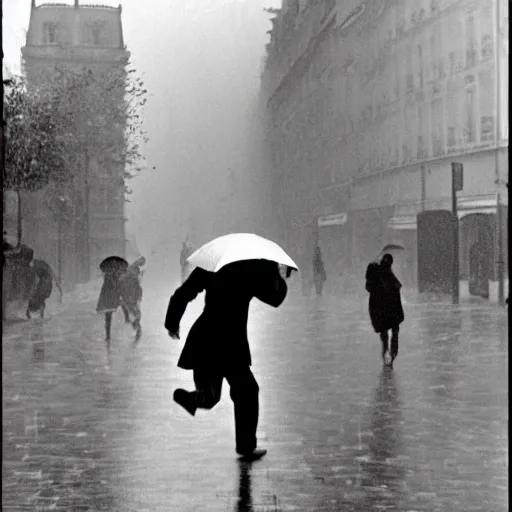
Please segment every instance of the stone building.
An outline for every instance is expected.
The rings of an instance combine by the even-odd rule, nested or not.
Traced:
[[[73,184],[58,197],[53,197],[49,189],[33,193],[24,193],[22,197],[24,242],[34,248],[35,254],[51,263],[56,271],[60,269],[64,283],[71,285],[78,282],[86,282],[97,273],[99,262],[105,257],[113,254],[124,255],[125,246],[124,189],[123,166],[109,161],[108,155],[88,154],[84,149],[84,154],[78,156]],[[80,5],[78,0],[72,5],[45,3],[37,6],[33,0],[26,43],[22,50],[24,71],[29,82],[40,84],[52,79],[56,66],[63,66],[74,69],[90,69],[97,73],[124,73],[130,55],[124,44],[121,17],[121,5],[117,8],[100,5]],[[122,90],[108,96],[108,101],[117,102],[122,100]],[[64,203],[64,216],[55,215],[55,203]]]
[[[460,261],[462,278],[469,276],[469,251],[476,241],[486,239],[486,257],[492,266],[490,279],[494,279],[499,246],[498,225],[502,226],[502,245],[506,254],[508,202],[505,185],[508,178],[508,3],[499,0],[337,0],[313,1],[285,0],[274,18],[262,82],[267,114],[267,145],[274,172],[274,217],[281,239],[298,260],[311,267],[314,242],[321,242],[328,274],[335,276],[350,270],[358,276],[385,243],[397,242],[407,247],[398,269],[405,283],[415,284],[417,269],[417,214],[424,210],[451,209],[451,162],[464,164],[464,189],[458,193],[460,228]]]

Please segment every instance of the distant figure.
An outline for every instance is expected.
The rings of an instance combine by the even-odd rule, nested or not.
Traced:
[[[481,240],[471,245],[469,252],[469,293],[484,298],[488,299],[490,291],[489,286],[491,271],[489,263],[488,248]]]
[[[128,313],[133,315],[134,319],[131,323],[136,333],[136,342],[141,338],[141,316],[140,303],[142,299],[142,288],[140,282],[140,278],[142,274],[141,268],[146,262],[145,257],[141,257],[129,266],[124,275],[122,275],[119,282],[120,290],[121,304]]]
[[[259,412],[259,387],[251,371],[251,356],[247,333],[247,324],[250,302],[255,297],[274,307],[278,307],[284,300],[287,294],[287,284],[281,275],[277,263],[261,260],[248,260],[229,264],[215,273],[196,268],[181,287],[176,290],[170,299],[164,326],[172,338],[179,339],[180,322],[188,304],[202,292],[206,292],[204,310],[190,330],[178,363],[179,367],[193,371],[196,390],[191,392],[178,388],[174,394],[174,400],[194,416],[197,408],[211,409],[219,402],[224,377],[231,387],[230,395],[234,404],[236,443],[236,452],[245,459],[254,460],[264,456],[267,450],[258,449],[256,435]]]
[[[114,256],[106,259],[100,265],[100,269],[103,273],[104,279],[97,305],[96,311],[101,314],[105,314],[105,336],[107,355],[110,356],[111,329],[112,317],[113,314],[121,304],[120,278],[125,272],[128,267],[127,262],[122,258]]]
[[[188,277],[189,270],[189,266],[187,262],[188,257],[192,254],[192,250],[189,244],[188,240],[183,242],[182,247],[180,254],[181,279],[182,285]]]
[[[323,287],[326,280],[326,274],[323,261],[320,247],[317,245],[315,248],[313,260],[313,278],[316,292],[317,296],[322,295]]]
[[[373,328],[380,336],[382,343],[382,357],[385,364],[391,366],[398,353],[399,335],[399,326],[404,320],[404,314],[401,300],[400,289],[402,285],[396,277],[391,269],[393,259],[390,254],[384,254],[380,263],[373,262],[368,265],[366,273],[366,290],[370,293],[369,302],[369,312]],[[392,330],[391,343],[391,347],[388,355],[388,350],[389,330]],[[389,354],[389,360],[385,359]]]
[[[26,315],[28,319],[31,319],[31,313],[39,312],[41,318],[44,318],[44,314],[46,305],[46,301],[50,296],[52,292],[54,279],[58,289],[62,297],[62,291],[60,285],[51,268],[44,260],[34,259],[30,264],[32,271],[32,276],[31,288],[29,294],[29,299],[26,311]]]

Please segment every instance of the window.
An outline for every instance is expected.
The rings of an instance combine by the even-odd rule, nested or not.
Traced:
[[[479,76],[480,121],[480,138],[481,142],[494,140],[495,119],[494,121],[495,100],[494,79],[493,73],[485,72],[481,72]]]
[[[457,89],[452,88],[448,91],[447,100],[447,112],[448,116],[447,131],[447,144],[448,148],[453,148],[456,144],[456,139],[457,109],[458,103]]]
[[[414,85],[413,69],[412,60],[412,51],[410,46],[408,45],[406,48],[406,89],[409,90],[413,89]]]
[[[475,23],[473,15],[471,15],[467,18],[466,27],[466,64],[468,68],[474,67],[476,62],[476,50],[475,27]]]
[[[471,88],[466,90],[465,107],[465,126],[464,135],[465,141],[470,143],[475,142],[476,138],[476,131],[474,111],[474,98],[475,92],[473,88]]]
[[[423,88],[423,58],[422,47],[421,45],[417,45],[417,49],[418,75],[418,82],[419,88]]]
[[[424,142],[423,133],[424,122],[423,107],[418,105],[417,114],[417,136],[418,140],[417,147],[417,159],[421,159],[424,158],[425,154]]]
[[[438,78],[438,66],[437,55],[438,57],[437,48],[438,48],[437,44],[437,40],[435,35],[430,36],[430,53],[431,67],[432,81],[436,81]]]
[[[486,60],[493,57],[493,48],[494,44],[493,35],[493,15],[491,7],[483,7],[480,17],[480,23],[481,43],[481,58]]]
[[[432,121],[432,130],[431,134],[433,155],[438,156],[444,154],[444,141],[443,118],[443,108],[442,99],[440,98],[435,100],[431,103]]]
[[[57,43],[57,39],[56,35],[57,27],[55,23],[51,22],[47,22],[43,24],[44,38],[44,43],[47,44],[55,44]]]
[[[91,43],[96,46],[103,45],[105,44],[105,38],[106,26],[104,22],[98,20],[93,22],[90,26],[90,33]]]

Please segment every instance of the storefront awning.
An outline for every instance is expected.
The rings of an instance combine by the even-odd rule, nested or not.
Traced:
[[[318,216],[318,226],[320,227],[335,226],[344,225],[347,221],[348,216],[345,212],[343,213]]]

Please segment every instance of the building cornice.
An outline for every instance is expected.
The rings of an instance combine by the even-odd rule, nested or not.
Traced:
[[[388,168],[367,174],[363,176],[357,176],[352,179],[353,182],[359,182],[371,179],[380,178],[382,175],[410,168],[417,168],[423,165],[431,164],[440,162],[444,160],[451,160],[462,157],[475,155],[479,153],[485,153],[498,150],[505,150],[509,148],[509,141],[501,141],[499,145],[494,144],[488,145],[483,145],[475,146],[470,149],[452,152],[426,159],[416,161],[401,165]],[[336,184],[321,188],[325,190],[332,188],[336,188]]]
[[[124,63],[128,62],[130,56],[130,52],[123,48],[100,48],[88,46],[80,46],[64,47],[57,45],[27,45],[22,48],[22,55],[25,60],[29,59],[40,60],[77,61],[89,61],[97,63],[106,62],[115,62]]]

